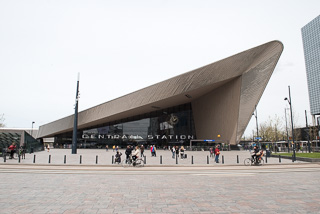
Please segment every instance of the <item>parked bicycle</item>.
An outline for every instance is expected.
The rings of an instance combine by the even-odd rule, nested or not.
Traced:
[[[142,158],[138,158],[134,160],[133,160],[131,155],[130,154],[129,158],[122,161],[122,166],[126,168],[127,167],[133,166],[134,167],[143,167],[144,165],[144,160],[143,162]]]

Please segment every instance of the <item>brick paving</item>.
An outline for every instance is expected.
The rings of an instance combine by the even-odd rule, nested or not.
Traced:
[[[110,164],[95,164],[95,156],[97,151],[91,150],[83,150],[83,155],[93,158],[93,163],[83,164],[50,164],[46,163],[40,164],[18,164],[14,161],[0,164],[0,213],[61,213],[65,214],[86,213],[219,213],[320,213],[320,164],[298,163],[267,164],[263,166],[245,166],[233,163],[222,165],[206,165],[206,159],[201,163],[193,165],[189,164],[176,166],[175,163],[166,166],[157,164],[151,164],[141,168],[129,168],[115,167]],[[35,153],[39,161],[47,159],[47,152]],[[225,155],[231,157],[240,152],[231,151]],[[205,153],[198,152],[193,156],[198,157],[206,156]],[[57,154],[61,154],[63,163],[63,150],[56,150]],[[32,161],[32,154],[24,160]],[[248,154],[244,151],[240,159]],[[148,157],[147,161],[151,163],[152,158]],[[55,154],[54,150],[50,150],[51,155]]]
[[[320,213],[320,165],[314,164],[279,165],[258,167],[230,166],[218,167],[158,167],[130,168],[95,166],[66,166],[8,165],[0,164],[0,188],[2,193],[0,197],[0,213],[110,213],[258,213]]]

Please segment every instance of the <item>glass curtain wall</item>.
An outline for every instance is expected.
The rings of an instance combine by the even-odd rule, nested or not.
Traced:
[[[107,144],[110,149],[115,145],[122,149],[128,145],[146,145],[144,146],[155,145],[159,148],[167,148],[174,145],[189,145],[191,139],[196,139],[193,117],[190,103],[166,109],[157,110],[149,113],[121,120],[84,130],[78,130],[78,148],[105,148]],[[55,147],[66,148],[70,148],[72,140],[72,133],[57,136],[55,140]]]

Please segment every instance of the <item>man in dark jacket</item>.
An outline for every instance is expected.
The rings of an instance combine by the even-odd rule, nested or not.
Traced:
[[[125,151],[126,156],[126,160],[127,162],[130,158],[130,154],[131,156],[132,149],[130,145],[128,145]]]

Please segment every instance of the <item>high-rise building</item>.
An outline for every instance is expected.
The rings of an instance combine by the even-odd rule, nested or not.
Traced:
[[[320,115],[320,15],[307,24],[301,29],[302,33],[303,46],[304,50],[305,61],[307,77],[309,96],[311,113],[315,119],[315,115]]]

